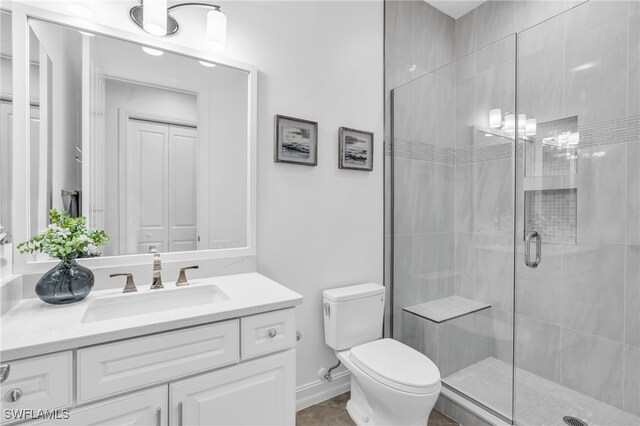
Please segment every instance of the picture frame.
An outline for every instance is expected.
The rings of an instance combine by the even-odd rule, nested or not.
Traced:
[[[275,115],[275,152],[274,161],[277,163],[285,163],[312,166],[317,166],[318,123],[313,121],[281,115]]]
[[[374,139],[374,133],[345,127],[340,127],[339,132],[339,159],[338,168],[343,169],[369,171],[373,171]]]

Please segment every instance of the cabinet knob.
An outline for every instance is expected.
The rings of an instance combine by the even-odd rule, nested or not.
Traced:
[[[21,397],[22,393],[21,389],[13,389],[8,392],[6,396],[6,400],[9,402],[14,402],[18,401]]]
[[[270,329],[268,332],[268,336],[272,338],[276,336],[277,335],[277,331],[274,329]]]

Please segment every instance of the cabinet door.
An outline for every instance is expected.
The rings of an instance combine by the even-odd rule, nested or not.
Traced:
[[[107,400],[84,407],[73,409],[66,413],[58,410],[56,419],[32,423],[28,425],[42,425],[51,426],[92,425],[101,426],[105,425],[130,426],[136,425],[145,426],[167,426],[167,417],[168,387],[165,385],[145,391]]]
[[[24,410],[53,409],[68,407],[72,404],[73,385],[72,380],[72,351],[67,351],[49,355],[12,361],[5,364],[9,369],[5,382],[0,385],[0,405],[2,409],[2,424],[24,419]]]
[[[174,383],[170,385],[171,424],[176,426],[199,425],[291,425],[295,423],[295,349],[263,358],[233,367]]]

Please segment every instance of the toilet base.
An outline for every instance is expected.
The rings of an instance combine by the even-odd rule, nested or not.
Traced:
[[[368,417],[357,407],[353,400],[348,400],[346,407],[347,411],[351,418],[354,422],[358,426],[370,425]],[[363,421],[367,419],[367,422]]]
[[[351,372],[351,398],[347,404],[347,411],[354,422],[359,426],[423,426],[427,423],[429,415],[435,404],[439,394],[440,386],[436,392],[428,394],[412,394],[390,388],[372,378],[351,362],[349,350],[336,353],[338,357]]]
[[[374,410],[369,400],[366,396],[357,378],[352,371],[351,382],[351,399],[347,402],[346,409],[352,419],[357,426],[422,426],[428,423],[428,418],[432,409],[435,405],[439,392],[425,395],[421,395],[420,401],[417,406],[415,403],[410,406],[405,405],[407,394],[399,400],[380,400],[379,397],[377,402],[378,408]]]
[[[347,403],[347,411],[352,419],[358,426],[373,425],[372,418],[373,411],[371,407],[363,393],[361,388],[352,375],[351,380],[351,398]]]

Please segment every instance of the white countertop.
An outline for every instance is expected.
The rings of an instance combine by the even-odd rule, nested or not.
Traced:
[[[186,288],[214,283],[230,300],[184,308],[178,308],[157,312],[95,322],[82,323],[82,320],[90,303],[95,299],[130,297],[151,291],[148,285],[138,287],[138,293],[122,294],[122,289],[112,289],[92,292],[84,301],[67,305],[49,305],[36,298],[22,300],[0,318],[0,360],[3,362],[122,339],[171,330],[255,314],[302,304],[302,296],[295,292],[257,273],[242,274],[192,280],[189,287],[175,287],[173,283],[166,284],[164,289],[153,290],[154,294],[165,291],[167,296]]]

